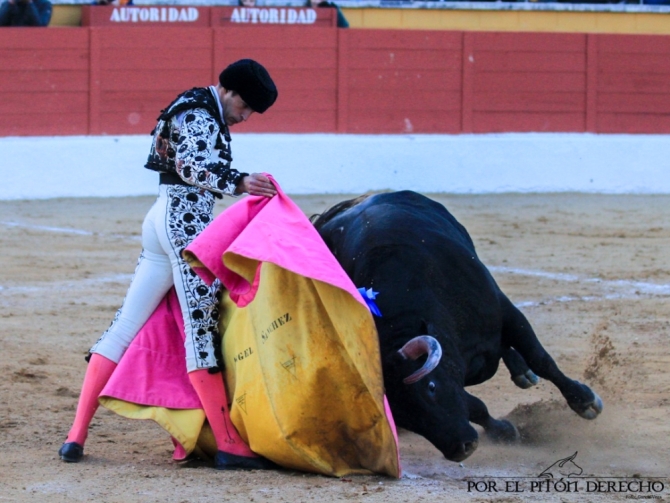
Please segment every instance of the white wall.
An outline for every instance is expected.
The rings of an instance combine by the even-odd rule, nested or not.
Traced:
[[[670,135],[621,135],[553,134],[423,135],[233,134],[233,166],[240,171],[265,171],[273,174],[288,194],[323,193],[362,193],[369,190],[408,189],[424,192],[473,193],[520,192],[670,193]],[[0,137],[0,200],[61,197],[151,195],[156,193],[157,175],[142,167],[148,154],[150,136],[108,137]]]

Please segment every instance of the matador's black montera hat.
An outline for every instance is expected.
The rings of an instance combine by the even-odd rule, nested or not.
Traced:
[[[259,63],[250,59],[243,59],[231,64],[220,73],[219,78],[219,82],[225,89],[237,92],[241,97],[255,112],[262,113],[266,111],[277,99],[278,93],[277,89],[267,70]]]

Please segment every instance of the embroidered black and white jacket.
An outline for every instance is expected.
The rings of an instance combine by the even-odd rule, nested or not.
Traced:
[[[209,88],[194,88],[179,95],[161,114],[153,133],[153,140],[146,168],[163,173],[172,173],[178,175],[185,183],[220,194],[234,194],[238,184],[247,173],[241,173],[231,167],[232,158],[230,144],[231,140],[228,128],[221,116],[217,99]]]

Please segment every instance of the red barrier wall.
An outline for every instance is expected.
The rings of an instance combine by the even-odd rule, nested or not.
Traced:
[[[278,102],[267,114],[235,127],[235,131],[274,132],[412,133],[475,133],[521,131],[562,131],[610,133],[670,133],[670,36],[372,30],[362,30],[292,26],[246,28],[242,26],[221,28],[171,27],[3,28],[0,33],[0,135],[149,134],[160,111],[183,89],[215,83],[220,69],[237,58],[252,57],[267,65],[280,90]]]
[[[464,111],[464,130],[478,133],[485,132],[524,131],[551,131],[558,132],[586,130],[586,34],[519,33],[511,37],[503,33],[465,33],[466,57],[465,64],[470,74],[469,104]]]
[[[461,131],[462,59],[462,33],[441,31],[393,31],[351,30],[342,32],[342,43],[344,54],[341,70],[347,75],[341,80],[343,98],[340,105],[344,110],[344,132],[359,133],[457,133]]]
[[[89,31],[84,29],[65,30],[2,28],[0,32],[0,135],[80,135],[89,133]]]
[[[621,37],[607,35],[597,37],[594,44],[597,48],[594,65],[597,69],[597,75],[595,105],[597,116],[595,127],[597,131],[605,133],[615,133],[621,131],[636,133],[666,133],[670,131],[670,37],[631,36]]]
[[[212,33],[210,29],[192,28],[90,28],[91,52],[90,67],[91,119],[90,134],[148,134],[154,128],[158,114],[175,98],[177,93],[198,85],[208,85],[212,83]]]
[[[337,132],[338,44],[337,29],[327,29],[298,27],[266,28],[227,27],[214,29],[214,70],[211,82],[218,82],[218,71],[231,62],[246,57],[258,60],[267,66],[278,88],[279,96],[275,105],[262,117],[254,116],[248,123],[234,126],[236,131],[275,132]]]

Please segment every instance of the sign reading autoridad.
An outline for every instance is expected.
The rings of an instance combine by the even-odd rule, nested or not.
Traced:
[[[206,27],[210,26],[210,7],[194,6],[103,6],[94,5],[82,7],[82,26],[152,26],[156,25],[177,26],[191,26]]]
[[[273,7],[212,7],[211,26],[228,26],[232,25],[251,26],[286,25],[330,27],[336,27],[336,10],[327,8]]]
[[[337,21],[335,10],[326,8],[288,7],[217,7],[195,6],[107,6],[90,5],[82,7],[82,26],[196,26],[201,27],[210,26],[214,27],[227,26],[269,26],[280,25],[326,27],[336,27]]]

